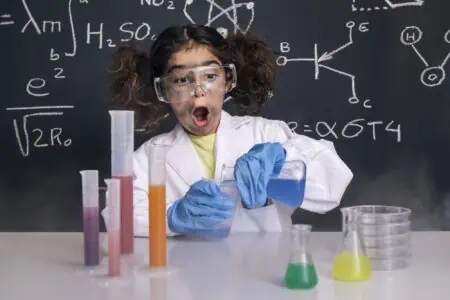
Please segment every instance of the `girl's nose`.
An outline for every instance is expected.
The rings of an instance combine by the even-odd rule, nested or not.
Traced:
[[[199,97],[204,97],[206,95],[206,91],[202,85],[200,84],[196,84],[192,92],[192,96]]]

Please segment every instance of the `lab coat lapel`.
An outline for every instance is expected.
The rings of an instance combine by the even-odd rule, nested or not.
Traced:
[[[167,155],[167,162],[184,181],[190,186],[198,180],[207,176],[206,175],[203,166],[188,135],[179,123],[174,130],[175,130],[175,139],[169,152]],[[219,182],[223,165],[233,165],[235,161],[235,149],[230,140],[231,135],[236,125],[231,116],[227,112],[222,111],[220,124],[216,134],[215,147],[215,170],[214,181]]]
[[[232,132],[234,128],[231,116],[226,112],[222,110],[221,121],[219,127],[217,131],[215,143],[215,173],[214,178],[216,182],[220,182],[222,169],[223,165],[234,165],[234,157],[233,152],[235,149],[230,141],[230,137]]]
[[[182,126],[178,124],[175,129],[176,133],[176,136],[171,148],[167,155],[167,164],[174,169],[177,174],[185,181],[188,186],[192,185],[194,183],[203,177],[206,177],[202,164],[198,157],[194,147],[188,135],[182,127]]]

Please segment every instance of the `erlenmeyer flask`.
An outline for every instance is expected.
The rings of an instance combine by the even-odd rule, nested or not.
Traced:
[[[284,277],[285,286],[291,289],[310,289],[315,287],[318,282],[318,278],[313,260],[309,250],[309,239],[312,226],[305,224],[293,224],[290,231],[291,237],[291,250],[289,262]]]
[[[359,227],[359,213],[357,210],[350,208],[341,208],[343,223],[343,235],[341,243],[332,266],[332,275],[336,280],[345,281],[364,281],[370,278],[372,270],[371,262],[366,253],[362,240]]]

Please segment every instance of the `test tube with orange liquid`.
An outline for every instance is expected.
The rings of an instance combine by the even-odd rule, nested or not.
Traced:
[[[166,179],[165,158],[167,147],[154,145],[150,150],[149,165],[149,183],[148,196],[149,218],[149,268],[157,268],[166,267],[167,263],[166,226],[166,200],[165,183]]]
[[[168,265],[167,252],[166,225],[166,154],[169,148],[161,145],[152,145],[149,156],[148,167],[148,173],[149,177],[148,186],[148,207],[149,229],[148,227],[149,238],[148,259],[145,264],[139,268],[137,273],[149,277],[166,277],[179,270]]]

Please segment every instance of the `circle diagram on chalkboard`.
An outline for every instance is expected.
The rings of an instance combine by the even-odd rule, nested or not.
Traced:
[[[450,58],[450,51],[446,56],[440,65],[434,66],[430,66],[428,62],[424,57],[419,51],[416,45],[420,42],[423,36],[423,32],[419,27],[415,26],[406,26],[402,31],[400,35],[400,39],[401,43],[412,48],[422,62],[424,63],[425,67],[420,76],[420,79],[423,84],[428,87],[434,87],[442,84],[446,77],[446,73],[444,68],[446,64]],[[444,41],[450,45],[450,30],[448,30],[444,36]]]
[[[224,6],[226,1],[219,1],[220,5],[214,0],[208,0],[204,1],[197,1],[199,2],[209,4],[207,20],[203,25],[212,26],[215,21],[225,17],[233,26],[233,32],[235,35],[238,31],[243,34],[246,34],[249,30],[254,20],[255,15],[254,6],[255,6],[254,2],[248,2],[236,3],[236,0],[231,0],[228,7]],[[185,0],[185,4],[183,10],[185,17],[193,24],[198,24],[203,22],[196,22],[190,12],[190,7],[194,4],[195,0]],[[228,34],[228,28],[218,27],[217,29],[220,34],[226,38]],[[245,21],[238,18],[242,14],[243,10],[249,12],[249,20]],[[243,27],[242,24],[246,24]]]

